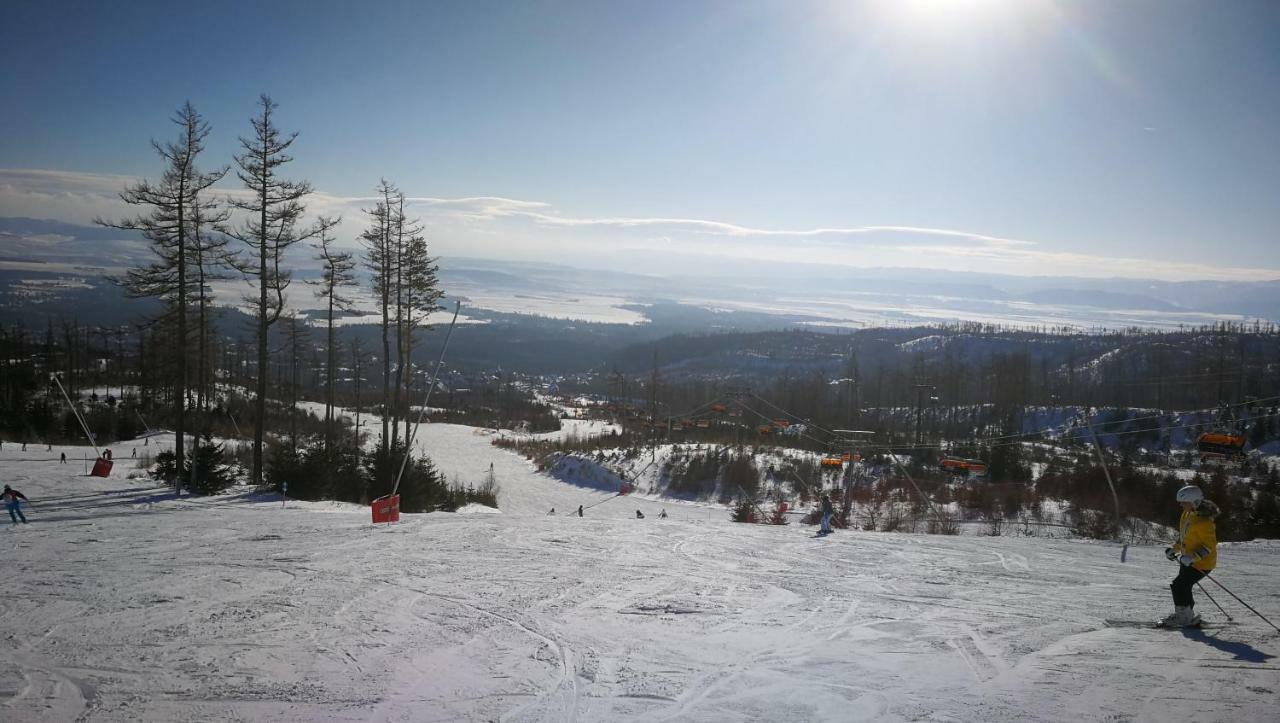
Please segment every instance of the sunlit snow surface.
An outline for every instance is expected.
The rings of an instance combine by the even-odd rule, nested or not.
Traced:
[[[471,483],[492,469],[501,486],[501,514],[406,515],[400,524],[373,528],[366,507],[236,495],[178,500],[146,481],[125,479],[133,465],[121,458],[110,480],[84,477],[81,448],[3,445],[0,460],[6,482],[30,495],[29,525],[0,529],[5,575],[0,604],[0,721],[431,721],[435,720],[578,721],[1122,720],[1273,721],[1280,680],[1280,638],[1217,588],[1205,583],[1241,624],[1188,633],[1104,627],[1103,618],[1149,619],[1166,612],[1173,568],[1156,546],[1132,548],[1124,564],[1115,545],[1075,541],[843,532],[815,540],[812,527],[734,525],[721,508],[643,500],[573,487],[537,473],[528,461],[490,445],[493,434],[454,425],[425,425],[418,439],[446,475]],[[1216,576],[1271,619],[1280,621],[1279,543],[1223,545]],[[1223,618],[1202,596],[1198,610],[1213,621]],[[582,504],[584,518],[565,514]],[[65,449],[73,463],[55,462]]]

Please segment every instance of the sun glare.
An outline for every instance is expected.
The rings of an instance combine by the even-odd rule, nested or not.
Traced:
[[[994,11],[1009,4],[1008,0],[897,0],[891,4],[900,7],[903,12],[924,17],[959,19]]]
[[[1006,21],[1012,16],[1025,14],[1040,4],[1031,0],[881,0],[875,4],[878,12],[883,18],[920,30],[955,31],[969,29],[981,24]]]

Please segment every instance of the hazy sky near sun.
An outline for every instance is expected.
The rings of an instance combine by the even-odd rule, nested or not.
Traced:
[[[427,221],[433,252],[642,268],[655,249],[690,263],[714,264],[722,256],[1035,274],[1259,279],[1280,277],[1280,6],[1274,1],[1084,0],[651,1],[126,3],[8,0],[0,35],[0,214],[84,222],[98,213],[118,214],[111,198],[129,177],[155,177],[161,167],[148,142],[176,137],[171,112],[189,99],[214,127],[203,165],[228,164],[262,91],[279,102],[279,126],[300,132],[286,176],[310,180],[319,191],[312,209],[345,214],[344,236],[353,240],[375,184],[386,176],[414,199],[410,209]]]

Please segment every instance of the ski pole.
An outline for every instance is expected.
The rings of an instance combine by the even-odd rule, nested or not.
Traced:
[[[1211,580],[1239,602],[1278,632],[1280,632],[1280,627],[1278,627],[1268,619],[1234,593],[1221,583],[1207,573],[1206,572],[1205,577]]]
[[[1197,585],[1205,596],[1221,611],[1228,621],[1234,621],[1231,615],[1219,604],[1216,601],[1198,581]]]

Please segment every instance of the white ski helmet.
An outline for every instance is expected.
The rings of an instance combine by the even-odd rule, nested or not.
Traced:
[[[1204,498],[1203,492],[1198,486],[1192,485],[1188,485],[1179,489],[1176,495],[1177,502],[1186,503],[1199,504]]]

